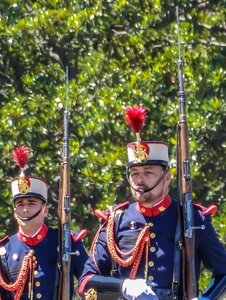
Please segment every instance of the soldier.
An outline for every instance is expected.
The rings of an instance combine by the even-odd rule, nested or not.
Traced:
[[[135,203],[126,202],[111,208],[104,213],[96,209],[95,214],[103,220],[91,247],[91,253],[79,282],[79,292],[85,300],[91,300],[98,299],[102,300],[117,299],[142,300],[170,300],[177,299],[182,300],[181,285],[177,286],[181,272],[180,265],[181,257],[179,244],[180,234],[178,223],[178,203],[169,196],[169,188],[171,177],[168,163],[169,161],[167,144],[163,142],[141,141],[139,134],[146,117],[146,110],[140,106],[136,106],[127,110],[126,120],[137,134],[137,142],[127,144],[128,160],[127,175]],[[206,229],[196,231],[195,261],[196,279],[198,283],[201,263],[214,274],[211,286],[200,299],[226,299],[226,252],[217,235],[211,223],[211,215],[215,210],[214,206],[206,208],[199,205],[194,207],[195,226]]]
[[[50,300],[57,299],[58,281],[59,278],[57,265],[58,261],[58,230],[48,227],[44,222],[48,212],[47,200],[48,186],[44,180],[34,177],[25,175],[23,171],[28,159],[29,148],[23,146],[14,150],[14,160],[22,169],[20,176],[12,181],[12,201],[14,209],[14,215],[18,224],[18,232],[11,237],[7,236],[0,241],[0,298],[4,300],[11,299],[37,299]],[[76,254],[72,256],[71,267],[71,300],[74,291],[73,286],[73,280],[74,276],[79,277],[83,271],[84,265],[88,255],[87,254],[81,240],[87,232],[83,230],[79,233],[71,232],[71,239],[72,251]]]

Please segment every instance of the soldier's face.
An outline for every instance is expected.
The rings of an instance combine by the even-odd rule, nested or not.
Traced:
[[[43,201],[40,199],[32,197],[28,197],[30,198],[19,198],[15,200],[14,206],[14,210],[17,221],[20,226],[28,224],[26,223],[31,223],[39,225],[42,225],[46,216],[47,216],[48,210],[47,206],[45,206]],[[36,215],[37,213],[37,216],[26,222],[26,218],[31,218],[31,217]],[[17,217],[19,216],[20,218]]]
[[[135,166],[131,167],[130,172],[130,178],[132,185],[132,192],[135,200],[142,202],[143,204],[147,203],[152,205],[163,199],[168,192],[168,188],[170,183],[170,171],[164,171],[161,166],[157,165],[145,165],[143,166]],[[136,190],[140,189],[144,191],[154,187],[151,191],[149,191],[142,193]]]

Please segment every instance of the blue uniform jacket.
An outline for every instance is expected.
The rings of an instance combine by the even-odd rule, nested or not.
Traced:
[[[171,289],[173,277],[175,235],[178,218],[178,206],[177,201],[173,200],[167,208],[160,208],[161,212],[152,216],[145,216],[138,208],[137,203],[130,204],[123,208],[122,214],[119,220],[118,229],[116,235],[116,242],[123,253],[129,252],[134,246],[140,231],[148,223],[150,227],[150,246],[148,256],[148,270],[147,279],[153,280],[157,283],[158,288]],[[226,274],[226,251],[219,240],[216,232],[212,225],[210,216],[204,216],[201,210],[195,208],[194,211],[195,226],[205,225],[205,230],[196,230],[195,257],[196,278],[198,280],[200,273],[200,265],[202,261],[204,266],[212,272],[214,276],[221,274]],[[80,279],[80,291],[84,290],[84,286],[91,274],[107,276],[111,276],[112,263],[111,256],[109,252],[106,240],[106,227],[104,226],[101,230],[98,238],[94,246],[94,253],[89,258],[87,262],[83,273]],[[118,277],[123,278],[129,278],[131,267],[126,267],[118,266]],[[144,253],[137,273],[136,278],[144,278],[145,262],[145,255]],[[125,260],[128,256],[124,255]]]
[[[4,245],[0,245],[0,255],[4,253],[6,258],[12,282],[16,281],[21,265],[22,261],[25,255],[32,249],[37,260],[37,266],[35,267],[34,278],[34,299],[53,300],[54,288],[58,254],[57,249],[58,233],[57,229],[48,228],[48,232],[43,240],[34,246],[29,246],[18,238],[18,233],[9,238]],[[72,251],[77,253],[72,256],[71,265],[71,288],[72,286],[71,294],[73,294],[73,278],[74,274],[78,279],[83,270],[85,262],[87,258],[87,254],[83,246],[81,241],[74,242],[72,238]],[[2,289],[1,286],[0,294],[4,300],[13,299],[12,293]],[[28,300],[28,291],[26,285],[20,300]],[[1,273],[4,272],[1,268]]]

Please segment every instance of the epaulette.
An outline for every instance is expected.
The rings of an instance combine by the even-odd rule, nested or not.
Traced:
[[[76,242],[77,242],[81,240],[87,235],[87,230],[85,229],[80,230],[78,233],[72,232],[70,232],[71,237],[75,243]]]
[[[0,245],[6,242],[9,238],[9,236],[7,235],[5,236],[4,237],[0,239]]]
[[[200,210],[201,210],[204,216],[210,216],[214,214],[217,210],[217,206],[215,205],[210,205],[209,207],[205,207],[197,203],[194,203],[194,206]]]
[[[94,211],[94,215],[98,218],[99,218],[105,221],[108,219],[109,213],[108,211],[108,213],[104,213],[103,211],[99,209],[95,209]]]
[[[107,221],[109,216],[109,211],[105,212],[103,212],[103,211],[99,209],[95,209],[94,211],[94,215],[98,218],[100,218],[104,221]],[[124,202],[120,204],[113,207],[112,208],[113,211],[116,211],[120,209],[123,209],[129,205],[129,202],[127,201],[125,202]]]
[[[124,202],[114,207],[113,210],[116,211],[119,209],[123,209],[121,208],[125,209],[129,204],[129,201],[125,201],[127,202]]]

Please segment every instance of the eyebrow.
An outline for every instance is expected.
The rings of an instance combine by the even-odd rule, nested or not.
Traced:
[[[36,202],[36,199],[27,199],[28,204],[29,203],[33,203]],[[20,199],[22,200],[18,200],[16,203],[17,205],[20,204],[24,203],[24,199]]]
[[[29,202],[38,202],[34,199],[30,199],[26,200]]]
[[[23,200],[19,200],[15,202],[16,205],[20,204],[24,201]]]
[[[144,165],[143,170],[153,170],[153,168],[149,166],[145,166]],[[138,167],[134,167],[131,169],[131,173],[133,171],[140,171],[140,168]]]

